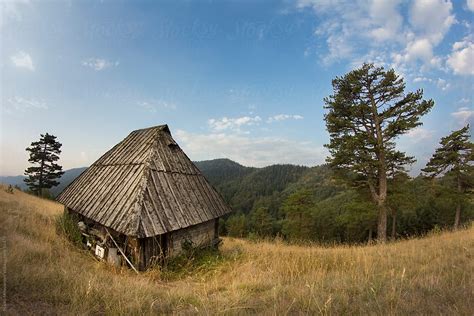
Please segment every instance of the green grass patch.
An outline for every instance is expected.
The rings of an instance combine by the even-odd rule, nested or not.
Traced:
[[[161,269],[161,277],[165,280],[177,280],[189,276],[203,275],[209,272],[214,271],[228,263],[235,261],[240,254],[235,252],[230,253],[226,253],[212,247],[206,248],[192,248],[188,249],[178,256],[167,259],[167,260]]]

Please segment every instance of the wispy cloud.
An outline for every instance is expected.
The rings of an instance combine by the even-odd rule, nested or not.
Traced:
[[[472,101],[468,98],[463,98],[459,100],[458,103],[463,104],[467,104],[471,102]]]
[[[112,62],[105,59],[99,58],[89,58],[87,59],[82,61],[82,65],[93,69],[96,71],[99,71],[104,70],[108,68],[115,67],[119,65],[119,61]]]
[[[0,1],[0,29],[2,29],[4,25],[12,21],[21,21],[23,18],[21,12],[23,8],[21,8],[31,2],[28,0],[7,0],[5,1]]]
[[[36,70],[32,59],[30,55],[27,53],[23,51],[19,51],[18,53],[10,57],[10,58],[12,62],[15,66],[20,68],[24,68],[28,70],[32,71]]]
[[[218,119],[209,119],[208,122],[209,127],[214,131],[224,131],[226,130],[241,131],[241,127],[255,125],[262,121],[260,116],[249,117],[251,116],[242,116],[244,117],[230,118],[225,117]]]
[[[408,132],[408,133],[404,135],[413,142],[417,142],[424,141],[433,137],[434,133],[433,131],[425,129],[426,128],[420,127],[416,127]]]
[[[328,152],[322,147],[309,142],[296,141],[283,138],[273,137],[253,137],[249,135],[220,133],[200,134],[192,133],[182,130],[177,130],[175,134],[176,138],[185,151],[194,160],[213,159],[217,157],[225,157],[246,165],[260,167],[278,163],[286,163],[306,165],[315,165],[323,163]]]
[[[269,117],[267,120],[267,123],[279,122],[281,121],[293,119],[291,120],[300,120],[304,118],[303,116],[299,115],[280,114]]]
[[[153,100],[141,101],[137,102],[137,105],[143,109],[151,113],[156,113],[160,109],[162,109],[175,110],[177,107],[175,103],[169,102],[164,100],[160,100],[152,99]]]
[[[436,79],[429,78],[421,76],[422,77],[415,77],[413,80],[414,83],[423,82],[428,82],[434,84],[440,89],[443,91],[444,91],[448,90],[451,86],[451,84],[448,80],[440,78]]]
[[[467,6],[468,10],[472,11],[473,13],[474,11],[474,0],[467,0]]]
[[[24,112],[31,109],[40,109],[44,110],[48,109],[48,107],[45,101],[31,98],[25,98],[17,96],[13,96],[15,97],[10,98],[7,100],[8,104],[6,108],[10,113],[13,110],[20,111]]]
[[[456,120],[458,124],[464,126],[469,123],[471,123],[471,125],[474,118],[474,112],[471,108],[465,107],[461,107],[456,111],[450,114],[456,119]]]
[[[447,90],[451,87],[451,83],[444,79],[438,78],[438,80],[436,82],[437,87],[443,91]]]

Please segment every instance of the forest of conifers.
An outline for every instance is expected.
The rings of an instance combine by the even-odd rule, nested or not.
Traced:
[[[332,243],[336,242],[355,243],[366,242],[376,237],[377,225],[377,213],[368,193],[363,189],[353,188],[338,180],[327,165],[309,167],[290,165],[275,165],[262,168],[245,167],[228,159],[218,159],[195,163],[228,202],[234,211],[233,215],[221,221],[221,232],[230,236],[256,238],[270,238],[278,236],[290,241],[312,241],[320,243]],[[420,176],[413,178],[401,176],[390,181],[388,202],[390,210],[387,235],[392,238],[401,238],[422,235],[434,230],[451,228],[454,222],[456,199],[462,198],[461,223],[467,223],[474,219],[474,205],[470,199],[456,195],[454,179],[447,176],[433,179]]]

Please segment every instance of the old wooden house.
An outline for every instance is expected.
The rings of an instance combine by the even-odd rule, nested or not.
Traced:
[[[95,162],[78,177],[58,196],[57,201],[65,205],[65,210],[75,218],[84,237],[84,242],[99,256],[116,264],[121,261],[142,270],[153,264],[161,262],[164,258],[177,255],[186,247],[199,247],[216,245],[218,241],[218,228],[219,218],[231,211],[222,198],[208,182],[199,170],[180,148],[173,138],[167,125],[163,125],[134,131]]]

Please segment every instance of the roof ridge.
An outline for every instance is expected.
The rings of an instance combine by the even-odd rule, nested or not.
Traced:
[[[152,129],[158,129],[163,130],[171,134],[169,128],[167,124],[160,124],[162,125],[157,125],[145,128],[137,129],[138,130],[133,130],[131,133],[135,132],[144,131]]]

